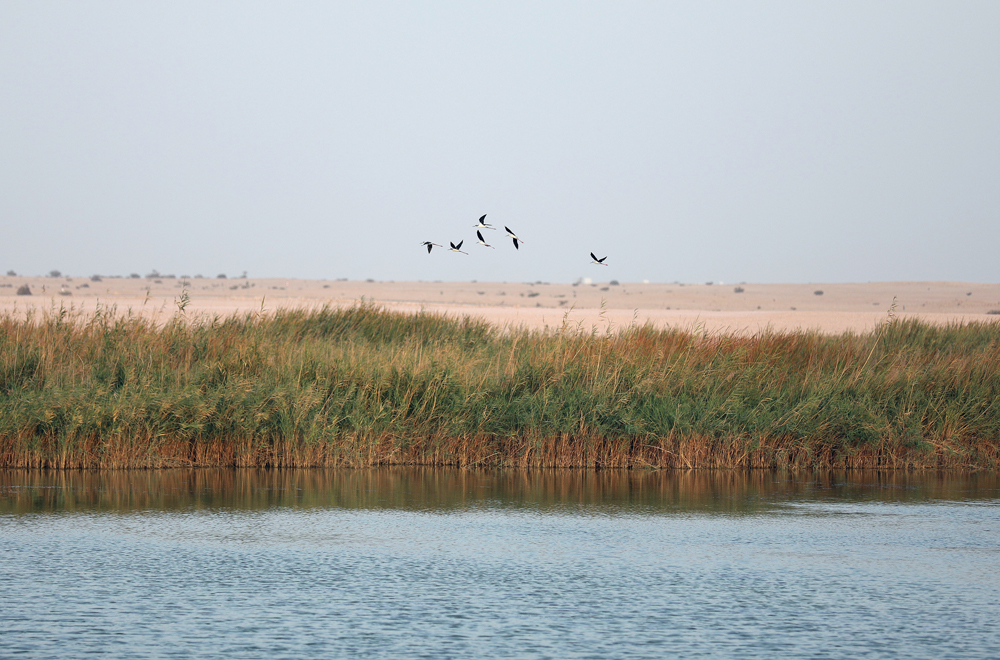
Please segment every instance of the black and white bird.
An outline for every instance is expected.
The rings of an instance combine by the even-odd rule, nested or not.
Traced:
[[[514,247],[519,250],[519,241],[523,243],[523,240],[516,236],[512,230],[505,226],[505,230],[506,230],[509,237],[512,238]]]
[[[590,254],[593,260],[592,263],[599,265],[603,265],[606,266],[609,264],[602,263],[606,260],[607,256],[603,258],[599,259],[596,256],[592,251]]]
[[[442,247],[444,246],[429,241],[425,241],[420,244],[426,246],[428,254],[431,253],[432,247],[435,246]]]
[[[464,254],[469,254],[460,249],[464,242],[464,238],[462,242],[461,240],[457,245],[450,241],[450,251],[457,252]]]
[[[476,234],[478,238],[478,243],[486,247],[488,247],[495,250],[494,246],[490,245],[486,243],[481,233],[481,231],[477,230]]]
[[[495,228],[485,222],[486,214],[480,217],[478,223],[474,227],[478,229],[486,228],[495,230]]]

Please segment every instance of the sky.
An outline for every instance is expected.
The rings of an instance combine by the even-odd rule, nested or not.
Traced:
[[[743,2],[248,2],[62,2],[2,0],[0,8],[0,269],[33,276],[56,269],[70,275],[147,273],[336,279],[571,282],[583,277],[656,282],[733,282],[1000,281],[1000,2]],[[474,224],[483,213],[500,230],[483,232],[493,250],[476,244]],[[465,255],[420,246],[425,241],[464,242]],[[504,234],[505,224],[524,240],[518,251]],[[607,258],[607,268],[590,264],[590,251]]]

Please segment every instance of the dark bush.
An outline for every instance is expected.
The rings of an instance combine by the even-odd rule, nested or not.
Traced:
[[[738,286],[734,288],[734,293],[738,293],[736,294],[742,293],[744,292],[744,288],[740,286]]]
[[[814,295],[820,296],[824,294],[825,293],[821,290],[816,290],[815,292],[814,290]]]
[[[58,270],[51,270],[48,275],[53,278],[57,278],[62,276],[62,273]]]
[[[27,284],[24,284],[19,287],[16,292],[16,295],[32,295],[30,288]]]

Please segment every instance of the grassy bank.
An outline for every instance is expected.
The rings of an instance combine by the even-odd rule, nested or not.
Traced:
[[[343,310],[291,311],[200,321],[178,318],[164,326],[107,312],[84,317],[59,312],[28,319],[0,318],[0,465],[26,467],[298,466],[404,464],[643,467],[932,467],[997,469],[1000,464],[1000,327],[995,323],[940,327],[894,320],[870,334],[765,333],[746,337],[712,336],[635,326],[600,335],[571,325],[554,332],[501,331],[483,322],[387,312],[367,303]]]

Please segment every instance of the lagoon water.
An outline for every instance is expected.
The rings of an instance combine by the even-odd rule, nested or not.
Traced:
[[[375,470],[186,470],[118,472],[0,472],[0,657],[44,657],[213,658],[413,657],[586,658],[739,657],[1000,658],[1000,474],[866,473],[489,471],[430,469]]]

